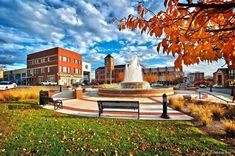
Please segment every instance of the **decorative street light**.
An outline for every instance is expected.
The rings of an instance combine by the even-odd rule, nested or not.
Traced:
[[[169,119],[170,118],[167,113],[167,96],[164,92],[163,97],[163,112],[161,116],[161,118]]]

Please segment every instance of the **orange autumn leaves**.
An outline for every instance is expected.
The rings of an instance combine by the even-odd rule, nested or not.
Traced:
[[[147,9],[140,3],[138,4],[137,11],[138,12],[137,16],[129,15],[128,18],[122,18],[118,23],[119,30],[126,29],[140,29],[142,33],[147,32],[150,36],[154,36],[157,38],[163,38],[156,48],[159,53],[162,47],[163,53],[176,57],[175,64],[176,67],[181,68],[182,64],[189,65],[205,61],[212,62],[223,58],[228,65],[232,63],[235,67],[235,14],[233,11],[234,2],[231,0],[225,2],[221,1],[203,1],[196,3],[192,3],[192,1],[188,1],[188,3],[179,3],[178,0],[165,0],[164,4],[166,7],[166,11],[161,11],[157,13],[153,13],[152,11]],[[144,19],[147,13],[153,15],[148,19]]]

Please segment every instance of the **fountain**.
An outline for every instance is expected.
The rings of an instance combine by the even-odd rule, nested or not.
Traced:
[[[173,94],[173,88],[159,88],[155,89],[151,88],[149,83],[145,81],[143,81],[143,77],[142,68],[138,62],[138,57],[133,55],[131,61],[129,65],[126,64],[125,68],[124,81],[123,81],[120,83],[118,88],[106,89],[99,89],[98,91],[98,95],[101,96],[123,97],[142,97],[161,96],[165,93],[168,94]]]
[[[121,88],[130,89],[150,89],[150,86],[148,82],[143,81],[143,77],[142,68],[138,63],[138,57],[136,56],[132,56],[132,59],[130,64],[128,66],[126,63],[125,72],[124,81],[120,83]]]

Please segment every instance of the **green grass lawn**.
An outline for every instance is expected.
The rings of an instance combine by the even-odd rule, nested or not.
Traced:
[[[0,155],[18,155],[22,154],[45,155],[82,155],[86,154],[91,155],[109,155],[113,154],[128,155],[126,154],[151,155],[157,154],[164,155],[180,155],[185,154],[200,155],[203,153],[214,153],[231,154],[235,149],[221,142],[211,138],[204,134],[198,129],[194,127],[192,123],[187,121],[147,121],[129,120],[113,119],[85,118],[66,115],[43,109],[37,109],[31,106],[27,110],[24,103],[24,107],[8,107],[9,104],[0,104],[0,115],[1,119],[0,124]]]

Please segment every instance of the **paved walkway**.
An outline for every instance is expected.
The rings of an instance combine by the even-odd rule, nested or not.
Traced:
[[[193,118],[183,113],[172,109],[172,108],[168,107],[168,114],[170,117],[170,119],[164,119],[160,117],[162,113],[162,107],[163,107],[161,103],[162,99],[161,97],[149,98],[118,98],[98,97],[98,99],[109,100],[109,99],[116,100],[122,100],[139,101],[140,103],[140,120],[192,120]],[[84,116],[89,117],[98,117],[98,106],[96,101],[98,100],[93,97],[88,98],[90,94],[84,96],[84,99],[68,99],[63,95],[67,95],[71,96],[73,92],[69,91],[66,91],[66,93],[60,93],[53,96],[54,99],[62,99],[63,101],[63,109],[55,110],[58,112],[74,115]],[[102,113],[101,118],[114,118],[133,119],[137,119],[138,117],[137,111],[131,110],[105,109],[103,115]],[[54,110],[54,107],[50,105],[47,105],[43,107],[45,108],[53,110]]]
[[[204,101],[209,100],[209,101],[222,104],[235,105],[235,103],[232,103],[232,96],[230,96],[230,95],[218,92],[210,92],[206,90],[198,90],[197,92],[193,91],[175,91],[176,95],[176,96],[189,95],[193,98],[197,98],[196,99]],[[203,93],[201,95],[201,99],[199,99],[199,92]]]

